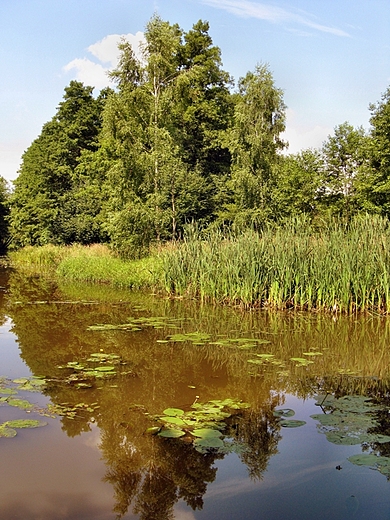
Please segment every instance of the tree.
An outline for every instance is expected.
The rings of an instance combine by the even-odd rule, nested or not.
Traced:
[[[323,205],[331,210],[333,214],[344,216],[348,218],[358,210],[358,203],[356,195],[356,185],[359,174],[366,163],[366,153],[367,135],[362,127],[356,129],[347,122],[335,127],[334,136],[329,136],[322,148],[322,152],[324,163],[324,171],[322,201]]]
[[[145,250],[145,240],[175,238],[179,235],[185,222],[193,219],[206,222],[213,218],[212,196],[216,189],[212,177],[228,169],[230,155],[220,136],[227,129],[230,97],[228,87],[229,75],[221,70],[220,50],[213,46],[208,31],[208,24],[200,21],[186,34],[176,25],[171,25],[155,15],[147,25],[141,60],[137,59],[129,43],[123,40],[119,46],[121,53],[118,68],[111,72],[111,78],[117,83],[118,91],[108,102],[104,113],[103,146],[111,160],[107,176],[111,196],[108,232],[118,248],[127,241],[129,251],[134,249],[131,244],[137,244]]]
[[[370,138],[366,144],[369,164],[359,176],[358,183],[358,195],[360,204],[363,210],[371,212],[379,213],[390,218],[390,86],[382,96],[381,101],[375,104],[370,105],[371,116],[370,121],[371,125]]]
[[[78,238],[70,229],[69,218],[77,210],[71,209],[77,184],[77,169],[83,152],[95,152],[98,148],[98,136],[100,131],[102,110],[108,93],[104,90],[96,100],[92,95],[93,88],[76,81],[72,81],[65,89],[64,101],[60,103],[55,117],[43,126],[41,134],[24,153],[18,178],[14,181],[15,187],[11,202],[10,228],[13,247],[28,245],[41,245],[49,242],[58,243],[70,243]]]
[[[279,220],[287,217],[305,214],[313,216],[317,213],[321,194],[322,183],[324,167],[322,158],[319,151],[309,149],[296,154],[291,154],[281,158],[275,168],[276,184],[273,195],[273,204],[276,217]]]
[[[281,140],[280,135],[285,129],[285,107],[282,91],[275,87],[272,75],[267,65],[258,65],[254,72],[248,72],[246,76],[239,81],[239,89],[235,99],[234,121],[231,129],[227,134],[227,141],[232,157],[232,174],[230,182],[231,190],[233,195],[229,206],[225,205],[225,213],[223,217],[244,224],[255,224],[273,216],[273,207],[272,196],[276,180],[273,174],[273,167],[279,159],[279,152],[285,147],[285,143]]]
[[[0,176],[0,254],[3,254],[7,248],[9,235],[8,230],[9,201],[9,192],[7,183],[5,179]]]

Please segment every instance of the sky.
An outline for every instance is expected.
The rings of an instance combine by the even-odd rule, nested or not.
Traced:
[[[236,81],[259,64],[268,64],[274,78],[275,86],[282,89],[287,110],[287,125],[284,137],[289,143],[288,154],[309,148],[319,148],[336,127],[346,121],[354,126],[369,129],[370,103],[377,103],[390,84],[390,0],[100,0],[0,0],[0,176],[10,181],[17,177],[23,153],[40,133],[43,125],[53,117],[69,82],[76,79],[94,87],[96,95],[100,88],[110,85],[106,71],[115,68],[118,55],[117,44],[121,36],[126,36],[135,48],[142,39],[145,26],[154,13],[187,31],[200,19],[208,21],[213,42],[221,49],[224,70],[228,71]]]

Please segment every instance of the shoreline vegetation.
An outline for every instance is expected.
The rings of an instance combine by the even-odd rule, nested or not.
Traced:
[[[150,289],[176,297],[187,297],[216,303],[237,305],[246,308],[290,309],[350,314],[363,312],[390,313],[390,227],[387,219],[373,215],[357,217],[347,224],[335,223],[317,228],[304,218],[290,220],[282,226],[266,225],[262,231],[247,231],[240,233],[213,231],[202,232],[193,227],[189,227],[183,240],[166,244],[151,251],[150,256],[136,260],[122,260],[105,245],[79,246],[29,246],[9,254],[11,265],[34,274],[90,283],[104,283],[136,289]]]

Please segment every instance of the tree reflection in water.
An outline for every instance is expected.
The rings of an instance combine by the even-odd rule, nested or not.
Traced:
[[[208,484],[216,479],[217,469],[214,465],[215,461],[223,459],[227,450],[220,452],[212,450],[204,454],[197,452],[192,444],[178,439],[163,439],[159,437],[144,434],[144,427],[148,425],[142,417],[139,422],[135,421],[130,425],[118,425],[109,431],[102,429],[101,449],[108,468],[105,478],[114,487],[116,500],[115,511],[120,519],[132,504],[135,513],[140,515],[141,519],[150,520],[157,519],[168,520],[172,518],[175,504],[181,499],[194,510],[203,509],[203,497],[206,493]],[[223,432],[235,450],[238,446],[239,456],[246,465],[252,478],[261,479],[271,456],[277,453],[277,446],[280,436],[277,422],[269,405],[266,410],[258,412],[246,411],[229,418],[227,429]]]

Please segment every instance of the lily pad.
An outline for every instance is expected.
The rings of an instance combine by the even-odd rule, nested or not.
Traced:
[[[208,428],[201,428],[199,429],[195,429],[190,433],[193,435],[200,438],[205,439],[217,438],[222,436],[222,434],[219,430]]]
[[[306,422],[301,420],[291,420],[285,419],[287,420],[281,420],[279,423],[282,427],[287,428],[296,428],[302,426],[306,424]]]
[[[298,363],[297,366],[306,366],[309,364],[313,364],[314,362],[309,360],[305,358],[293,357],[295,358],[291,358],[290,357],[291,361],[295,361]]]
[[[161,429],[161,427],[150,427],[145,430],[145,433],[153,435],[157,434]]]
[[[174,416],[170,417],[171,416],[167,416],[165,417],[161,417],[162,422],[166,422],[171,424],[175,424],[181,426],[187,425],[186,424],[186,422],[179,417],[178,416]]]
[[[0,394],[5,395],[13,395],[17,393],[18,392],[14,389],[8,388],[0,388]]]
[[[383,459],[387,459],[387,463],[390,464],[390,458],[386,457],[379,457],[373,454],[366,454],[362,454],[354,455],[349,457],[348,460],[352,463],[356,465],[375,467],[376,467],[380,460]]]
[[[220,438],[216,437],[209,437],[205,438],[196,439],[193,444],[196,446],[201,446],[205,448],[220,448],[224,446],[223,442]]]
[[[37,420],[23,420],[19,419],[21,420],[6,421],[5,426],[12,428],[18,429],[25,428],[36,428],[45,426],[49,423],[43,421]]]
[[[0,437],[9,438],[15,437],[17,434],[16,430],[7,426],[6,424],[2,424],[4,425],[0,425]]]
[[[181,437],[185,435],[185,431],[177,429],[170,428],[162,430],[158,434],[159,436],[169,438],[177,438]]]
[[[11,398],[12,399],[8,399],[7,401],[10,406],[16,407],[20,409],[28,409],[33,407],[33,406],[29,401],[21,399],[17,399]]]
[[[184,415],[184,411],[182,409],[172,408],[168,408],[164,410],[163,413],[168,416],[180,416]]]
[[[295,414],[294,410],[290,409],[279,409],[273,411],[273,415],[276,417],[291,417],[295,415]]]

